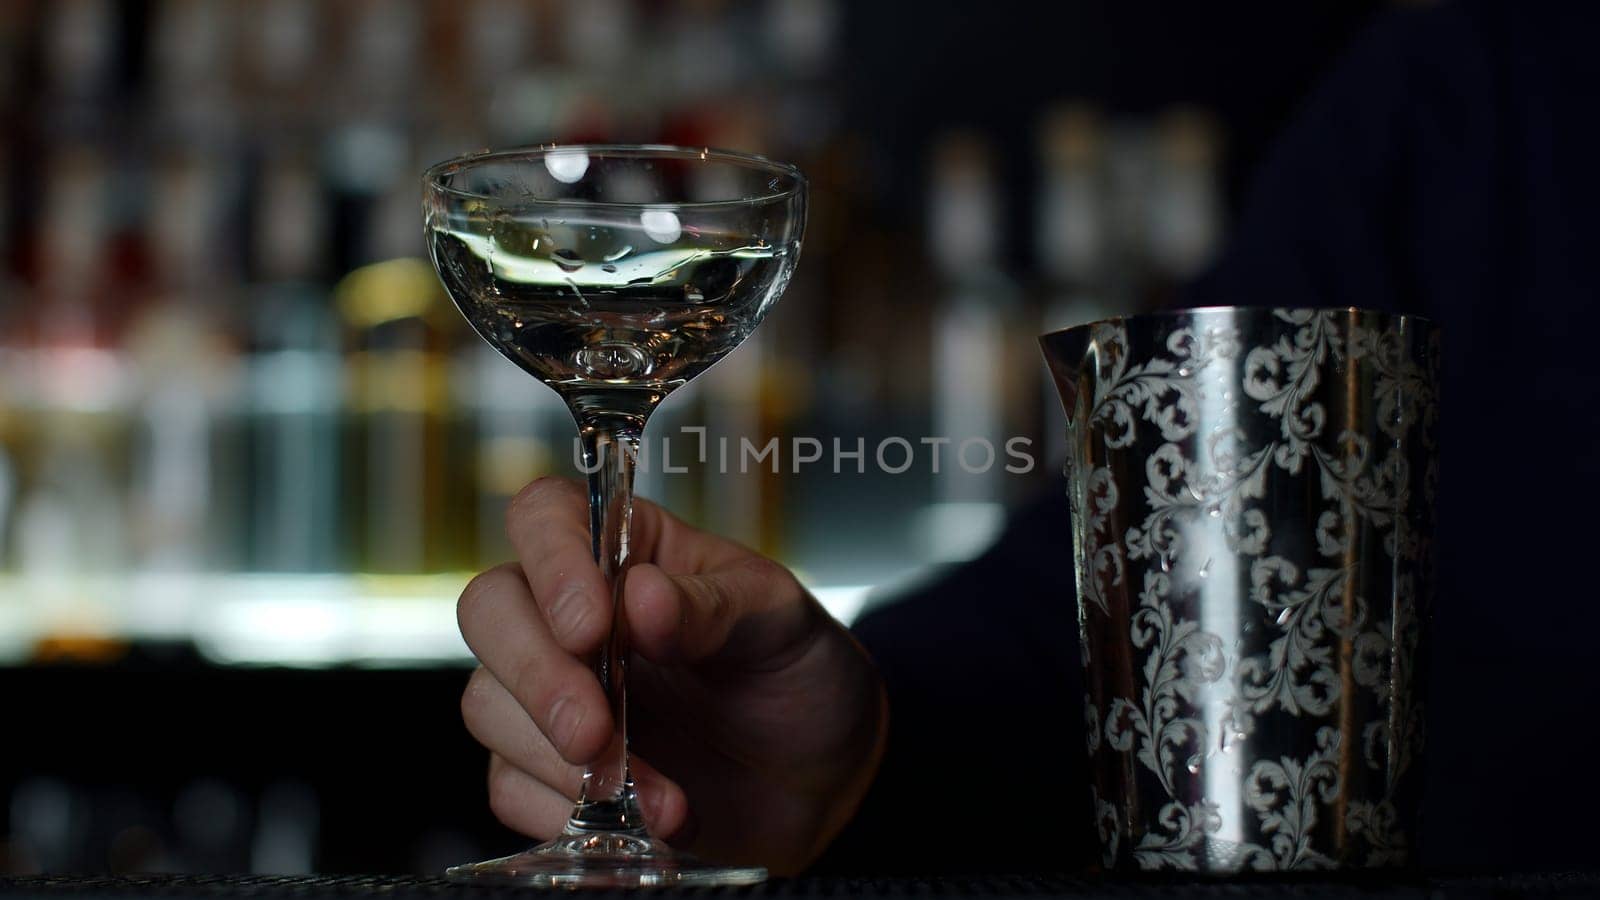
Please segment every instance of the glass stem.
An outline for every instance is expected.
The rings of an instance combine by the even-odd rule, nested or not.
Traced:
[[[613,615],[610,633],[595,662],[595,670],[608,698],[616,731],[603,756],[586,768],[580,798],[569,819],[567,833],[622,832],[644,835],[645,829],[629,765],[627,735],[627,673],[629,652],[623,602],[625,577],[628,565],[634,471],[643,425],[643,416],[582,411],[577,413],[585,469],[588,475],[591,530],[594,556],[612,592]]]

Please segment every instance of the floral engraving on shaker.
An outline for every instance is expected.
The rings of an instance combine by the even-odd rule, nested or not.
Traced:
[[[1242,388],[1248,396],[1261,402],[1260,411],[1279,419],[1282,441],[1274,450],[1277,463],[1291,474],[1298,474],[1313,441],[1320,437],[1326,421],[1326,411],[1323,405],[1310,399],[1320,382],[1320,368],[1330,358],[1340,361],[1342,354],[1335,315],[1332,311],[1275,310],[1273,314],[1287,322],[1306,326],[1297,330],[1292,339],[1286,334],[1271,346],[1253,348],[1246,356]]]
[[[1106,540],[1110,518],[1120,500],[1114,477],[1110,469],[1102,467],[1091,470],[1084,482],[1084,497],[1073,491],[1070,500],[1070,513],[1075,520],[1086,522],[1087,539],[1081,547],[1075,539],[1075,550],[1080,592],[1084,599],[1098,606],[1103,613],[1107,611],[1106,593],[1122,584],[1125,572],[1124,552],[1115,540]]]
[[[1214,464],[1220,460],[1225,465],[1215,467],[1212,474],[1202,474],[1198,466],[1186,458],[1180,445],[1166,442],[1147,458],[1145,495],[1150,512],[1140,525],[1129,529],[1124,539],[1130,559],[1157,559],[1163,571],[1170,571],[1181,550],[1181,538],[1175,525],[1178,517],[1191,518],[1202,513],[1221,522],[1229,551],[1249,556],[1265,551],[1271,532],[1269,521],[1260,509],[1244,507],[1245,501],[1265,497],[1265,471],[1270,449],[1236,456],[1236,449],[1229,443],[1230,433],[1214,434],[1207,445]]]
[[[1290,714],[1326,715],[1341,693],[1339,678],[1333,667],[1333,647],[1323,641],[1325,634],[1353,637],[1366,622],[1366,603],[1358,596],[1345,597],[1349,571],[1342,568],[1312,568],[1301,586],[1299,569],[1286,558],[1271,556],[1255,560],[1251,567],[1251,599],[1265,609],[1271,622],[1282,628],[1282,635],[1271,642],[1266,657],[1249,657],[1239,661],[1240,693],[1251,712],[1260,714],[1278,705]]]
[[[1404,863],[1409,851],[1404,831],[1394,804],[1395,790],[1421,750],[1423,734],[1420,704],[1410,691],[1411,669],[1420,638],[1409,575],[1396,579],[1397,613],[1393,627],[1399,647],[1397,652],[1381,632],[1365,632],[1355,641],[1353,667],[1357,682],[1372,688],[1389,716],[1369,722],[1362,730],[1363,759],[1370,770],[1383,771],[1386,790],[1381,801],[1352,801],[1345,822],[1347,833],[1366,837],[1370,850],[1365,863],[1371,867]]]
[[[1111,665],[1085,697],[1086,746],[1101,779],[1092,796],[1105,863],[1181,869],[1290,869],[1405,863],[1422,734],[1421,707],[1412,687],[1422,635],[1417,593],[1429,587],[1429,513],[1415,498],[1412,466],[1420,467],[1422,505],[1431,506],[1436,483],[1437,335],[1405,330],[1419,326],[1358,311],[1277,309],[1258,317],[1205,309],[1173,319],[1121,320],[1091,325],[1080,371],[1088,382],[1068,423],[1069,480],[1085,665]],[[1206,596],[1237,587],[1241,607],[1227,645],[1204,615]],[[1092,664],[1087,651],[1124,615],[1127,646]],[[1234,799],[1212,791],[1233,776]],[[1279,748],[1279,734],[1299,735]]]
[[[1114,698],[1107,716],[1105,739],[1113,749],[1127,751],[1138,736],[1137,759],[1156,775],[1169,796],[1176,797],[1174,768],[1178,749],[1189,748],[1190,756],[1202,754],[1208,742],[1206,724],[1199,718],[1178,715],[1180,700],[1193,705],[1199,686],[1220,680],[1228,665],[1220,638],[1202,631],[1196,622],[1175,618],[1164,599],[1172,584],[1166,573],[1147,572],[1139,610],[1133,615],[1131,633],[1133,647],[1150,650],[1142,672],[1145,684],[1138,705],[1128,698]]]
[[[1346,817],[1346,829],[1351,834],[1365,837],[1371,848],[1364,864],[1373,867],[1401,865],[1406,862],[1409,852],[1396,807],[1390,800],[1375,802],[1356,800],[1350,802]]]
[[[1206,835],[1215,833],[1222,825],[1218,805],[1203,799],[1189,807],[1177,802],[1168,803],[1160,810],[1157,820],[1164,828],[1164,832],[1150,831],[1143,836],[1134,851],[1134,857],[1141,867],[1147,869],[1171,868],[1181,870],[1194,870],[1198,868],[1196,851]]]
[[[1117,806],[1100,798],[1096,789],[1091,786],[1091,799],[1094,809],[1097,832],[1102,846],[1102,861],[1108,869],[1115,864],[1119,847],[1119,838],[1122,828]]]
[[[1092,408],[1086,424],[1099,426],[1107,448],[1122,448],[1131,445],[1136,435],[1135,408],[1144,420],[1159,427],[1164,440],[1173,441],[1182,440],[1193,433],[1198,416],[1198,388],[1193,376],[1208,363],[1208,356],[1191,356],[1198,347],[1191,333],[1186,330],[1174,333],[1167,344],[1178,351],[1177,360],[1157,357],[1129,368],[1126,330],[1119,323],[1102,323],[1093,327],[1092,351],[1096,357],[1097,376]]]
[[[1432,378],[1409,354],[1400,333],[1394,330],[1370,329],[1355,325],[1350,328],[1349,349],[1353,361],[1369,357],[1378,373],[1372,394],[1377,403],[1377,425],[1384,433],[1394,440],[1403,440],[1414,425],[1422,424],[1425,433],[1431,433],[1433,421],[1437,415],[1437,407],[1432,401]],[[1437,359],[1436,350],[1430,357]]]
[[[1317,821],[1318,800],[1324,805],[1336,803],[1340,782],[1337,758],[1340,742],[1339,732],[1331,727],[1322,727],[1316,733],[1318,751],[1304,761],[1285,756],[1277,760],[1257,760],[1245,784],[1245,802],[1260,815],[1262,835],[1268,838],[1270,849],[1248,844],[1243,850],[1244,861],[1255,869],[1300,869],[1333,867],[1334,860],[1312,847],[1311,832]]]

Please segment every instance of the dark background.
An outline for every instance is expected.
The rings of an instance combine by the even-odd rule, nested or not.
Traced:
[[[1039,116],[1062,102],[1087,104],[1108,127],[1148,128],[1177,107],[1199,110],[1214,120],[1220,148],[1213,172],[1225,222],[1235,218],[1247,185],[1290,117],[1344,48],[1387,3],[840,3],[837,34],[825,68],[805,75],[768,76],[754,54],[748,79],[679,101],[674,115],[638,115],[620,101],[602,123],[534,121],[516,139],[684,139],[706,133],[744,137],[814,173],[817,220],[772,353],[816,377],[809,410],[784,424],[852,435],[861,423],[833,408],[926,422],[927,411],[900,402],[926,393],[927,350],[878,358],[880,388],[847,397],[857,359],[841,346],[843,332],[856,330],[855,344],[893,343],[901,334],[880,323],[915,318],[941,288],[929,273],[938,263],[924,242],[931,147],[956,130],[976,134],[990,149],[1001,214],[999,264],[1017,286],[1033,332],[1050,292],[1030,231],[1040,167]],[[0,671],[0,871],[305,868],[327,871],[436,871],[445,864],[514,849],[522,843],[488,816],[483,784],[484,758],[461,727],[456,704],[468,670],[464,664],[221,665],[179,638],[69,630],[9,635],[23,645]],[[91,96],[65,101],[48,88],[43,3],[0,2],[5,78],[0,153],[6,269],[0,277],[0,350],[46,346],[34,322],[57,301],[37,263],[43,178],[63,146],[92,145],[109,166],[157,158],[160,146],[196,147],[248,180],[267,147],[287,133],[315,149],[368,106],[347,105],[333,76],[295,120],[235,118],[224,141],[169,128],[154,90],[148,34],[163,5],[116,2],[114,63]],[[1459,787],[1485,794],[1485,820],[1438,823],[1443,829],[1515,831],[1499,860],[1445,852],[1435,858],[1449,865],[1580,865],[1570,840],[1541,856],[1538,822],[1507,823],[1508,793],[1571,790],[1527,757],[1487,759],[1453,771],[1506,772],[1504,779]],[[379,191],[355,190],[317,169],[329,224],[326,252],[312,278],[325,298],[347,270],[379,259],[368,248]],[[514,133],[431,120],[402,96],[370,101],[406,137],[408,166]],[[114,276],[157,293],[139,216],[115,208],[101,256]],[[788,563],[813,564],[831,548],[807,535],[805,489],[762,495],[792,518],[761,543]],[[633,3],[639,44],[686,10],[745,35],[756,4]],[[242,190],[222,230],[226,263],[207,276],[225,286],[260,280],[246,226],[256,195]],[[1148,308],[1175,298],[1183,277],[1130,264],[1137,270],[1115,302],[1123,309]],[[0,392],[0,442],[22,457],[37,404],[14,388]],[[206,291],[210,298],[182,306],[197,318],[218,315],[237,352],[250,353],[253,339],[226,315],[229,291]],[[0,547],[0,602],[22,604],[26,566],[14,545]],[[127,290],[92,308],[108,312],[97,346],[120,346],[113,322],[138,305]],[[537,41],[542,72],[582,69],[548,34]],[[1054,486],[1047,471],[995,499],[1014,507]],[[120,177],[151,208],[161,205],[139,164]],[[702,118],[741,102],[762,108],[738,121],[702,127]],[[422,574],[471,569],[495,550],[485,545]],[[625,64],[617,76],[596,80],[595,96],[626,95],[630,81]],[[368,573],[374,564],[358,555],[328,565],[336,573]],[[878,506],[872,527],[904,521],[902,507]],[[567,7],[534,2],[541,22],[559,21]],[[430,69],[407,90],[437,89],[445,76]],[[1432,754],[1472,755],[1471,747],[1435,745]],[[782,123],[792,113],[807,131],[799,140]],[[1022,428],[1046,429],[1035,412]]]

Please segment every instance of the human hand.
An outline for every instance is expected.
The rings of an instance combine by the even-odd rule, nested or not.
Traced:
[[[882,683],[861,647],[782,566],[734,542],[694,529],[648,501],[635,500],[622,614],[633,653],[629,674],[629,741],[640,804],[650,831],[680,849],[722,863],[764,865],[776,875],[794,874],[817,857],[854,813],[881,759],[888,717]],[[607,701],[589,663],[609,634],[613,616],[611,593],[592,557],[586,494],[578,483],[545,477],[525,487],[507,508],[507,530],[519,560],[478,574],[461,595],[457,613],[463,637],[483,665],[472,676],[461,702],[468,729],[490,752],[489,794],[492,810],[507,826],[542,840],[562,830],[582,782],[583,767],[605,753],[615,730]]]

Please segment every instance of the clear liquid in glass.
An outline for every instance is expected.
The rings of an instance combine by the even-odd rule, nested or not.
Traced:
[[[642,230],[613,227],[546,227],[510,222],[483,236],[466,231],[432,230],[430,251],[451,295],[478,332],[504,355],[563,394],[643,390],[662,396],[696,376],[739,345],[749,335],[781,289],[787,268],[782,257],[792,248],[729,239],[709,248],[702,234],[694,247],[659,246]]]

